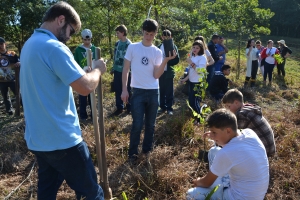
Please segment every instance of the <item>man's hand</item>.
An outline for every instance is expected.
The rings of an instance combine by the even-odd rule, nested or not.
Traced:
[[[223,56],[221,56],[220,55],[219,60],[222,60],[223,58]]]
[[[128,103],[129,94],[127,90],[123,91],[122,92],[121,97],[122,101],[126,104]]]
[[[103,60],[102,58],[98,60],[93,60],[93,67],[94,69],[98,68],[100,70],[101,74],[101,75],[105,73],[107,68],[106,69],[106,64]]]
[[[169,50],[169,56],[164,58],[168,61],[174,59],[177,55],[175,48],[173,51],[173,56],[171,56],[171,52]]]
[[[193,187],[198,187],[199,186],[199,182],[200,178],[196,178],[198,179],[194,179],[193,182]]]
[[[20,62],[18,62],[13,65],[16,67],[20,67]]]

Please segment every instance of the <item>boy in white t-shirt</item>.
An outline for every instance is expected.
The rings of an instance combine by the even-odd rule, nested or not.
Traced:
[[[225,109],[218,109],[208,117],[207,121],[210,131],[204,134],[204,137],[208,136],[221,146],[224,148],[214,147],[209,151],[210,169],[208,173],[204,177],[193,180],[194,188],[189,189],[187,193],[187,200],[195,199],[199,200],[204,199],[214,186],[219,185],[218,191],[214,193],[211,199],[236,200],[263,200],[268,188],[269,180],[269,166],[265,148],[258,136],[250,129],[238,130],[236,117],[233,113]],[[226,181],[222,180],[223,176],[229,174],[229,184],[226,184]]]
[[[148,19],[144,21],[142,26],[143,38],[141,42],[133,43],[129,45],[124,58],[124,65],[122,75],[122,90],[121,99],[127,104],[129,96],[127,87],[128,74],[131,66],[131,85],[132,89],[131,106],[131,110],[133,121],[130,136],[130,141],[128,154],[129,160],[132,164],[135,164],[138,157],[138,147],[140,140],[140,134],[143,127],[143,123],[145,123],[145,130],[142,148],[142,153],[148,155],[152,149],[155,123],[159,102],[159,84],[158,79],[163,74],[165,66],[169,60],[174,59],[177,55],[176,51],[173,52],[173,56],[171,56],[171,52],[169,52],[169,56],[162,59],[162,51],[152,44],[158,30],[158,23],[152,19]]]

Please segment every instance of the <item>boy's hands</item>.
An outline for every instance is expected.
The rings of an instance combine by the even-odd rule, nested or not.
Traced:
[[[173,55],[172,57],[170,50],[169,52],[169,56],[164,58],[165,59],[168,61],[174,59],[177,55],[175,48],[173,51]]]

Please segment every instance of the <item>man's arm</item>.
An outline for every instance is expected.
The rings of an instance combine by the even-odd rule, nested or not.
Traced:
[[[95,90],[98,85],[100,78],[100,77],[106,70],[106,65],[103,61],[102,59],[100,60],[94,61],[95,67],[95,68],[81,77],[70,84],[70,85],[75,91],[81,95],[86,96],[90,93]]]
[[[153,75],[155,79],[157,79],[163,74],[165,66],[167,65],[168,61],[174,59],[177,55],[177,53],[174,49],[173,54],[173,56],[171,56],[171,52],[169,52],[169,57],[165,57],[162,62],[160,66],[155,66],[154,69]]]
[[[212,57],[213,57],[213,58],[216,63],[219,59],[219,55],[216,53],[215,49],[215,45],[209,45],[208,48],[210,52]]]
[[[204,177],[200,178],[200,177],[194,180],[193,181],[194,187],[200,187],[207,188],[211,186],[217,178],[217,177],[219,177],[214,174],[209,170],[209,171]]]
[[[129,96],[127,88],[128,80],[128,76],[130,69],[131,63],[132,62],[124,58],[124,64],[122,74],[122,91],[121,98],[124,103],[127,103],[128,101]]]

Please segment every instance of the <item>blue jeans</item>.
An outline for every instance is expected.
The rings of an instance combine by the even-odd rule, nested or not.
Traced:
[[[36,157],[39,166],[38,171],[38,199],[43,200],[56,200],[57,191],[65,179],[67,183],[75,192],[78,200],[84,197],[85,200],[104,200],[104,196],[102,188],[97,184],[97,177],[89,151],[85,142],[82,142],[77,145],[73,147],[66,149],[47,152],[35,151],[31,151]]]
[[[114,84],[115,96],[116,106],[118,110],[123,110],[125,107],[121,98],[122,90],[122,72],[114,71]],[[130,85],[131,81],[131,75],[129,72],[128,78],[127,89],[129,94],[128,105],[127,103],[126,108],[129,112],[130,111],[130,107],[131,89]]]
[[[159,89],[146,89],[132,88],[131,109],[133,121],[132,123],[132,127],[130,135],[130,142],[129,149],[128,153],[129,157],[133,157],[134,155],[138,155],[138,146],[140,142],[140,137],[141,131],[143,127],[143,124],[145,124],[145,129],[144,138],[142,146],[142,152],[147,153],[152,150],[153,146],[153,140],[154,134],[155,124],[159,102]]]
[[[173,82],[173,78],[166,78],[167,74],[166,70],[161,76],[159,79],[159,84],[160,90],[159,88],[160,94],[160,108],[163,110],[173,111],[173,108],[172,108],[174,100],[174,93]]]
[[[201,100],[202,100],[200,96],[196,96],[197,92],[198,91],[194,91],[195,86],[200,83],[196,83],[190,82],[189,85],[189,104],[193,109],[195,111],[199,114],[200,112],[200,104]]]
[[[91,99],[90,94],[86,96],[79,95],[79,115],[81,119],[87,119],[88,117],[87,113],[86,108],[88,104],[91,105]],[[91,117],[92,115],[92,108],[91,110]]]

